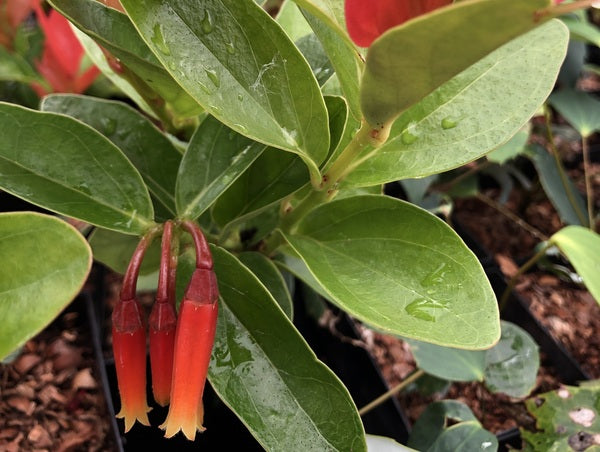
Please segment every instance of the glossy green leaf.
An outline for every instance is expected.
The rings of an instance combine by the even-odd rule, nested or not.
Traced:
[[[527,396],[535,386],[540,360],[537,344],[526,331],[514,324],[502,321],[501,324],[502,332],[500,340],[495,346],[485,352],[485,384],[492,392],[500,392],[516,398]]]
[[[539,20],[535,21],[535,12],[550,5],[548,0],[482,0],[457,3],[409,21],[388,31],[374,41],[368,50],[365,69],[361,85],[361,106],[367,122],[374,127],[388,125],[402,112],[429,94],[437,88],[494,50],[516,37],[539,25]]]
[[[325,26],[333,31],[342,38],[346,40],[349,44],[353,46],[352,42],[349,37],[346,31],[344,5],[344,0],[294,0],[299,7],[309,12],[323,22]]]
[[[219,396],[238,416],[266,450],[304,451],[308,450],[331,451],[366,451],[363,427],[353,402],[345,387],[329,369],[320,362],[264,287],[237,259],[222,249],[212,248],[221,296],[219,317],[209,376],[211,384]]]
[[[463,403],[453,400],[444,400],[431,403],[419,417],[413,427],[407,444],[411,447],[415,448],[421,451],[427,451],[442,433],[446,427],[449,420],[456,422],[462,422],[477,421],[469,407]]]
[[[77,294],[83,285],[91,267],[91,251],[84,238],[72,227],[63,221],[53,217],[29,212],[0,213],[0,258],[4,264],[0,269],[0,316],[2,323],[0,330],[0,360],[6,356],[50,323]]]
[[[543,189],[560,216],[562,221],[568,224],[581,225],[588,225],[587,207],[581,194],[568,176],[563,180],[561,176],[561,171],[557,166],[557,162],[549,152],[539,145],[533,145],[528,148],[528,154],[532,159],[540,179]],[[566,182],[567,188],[564,187]]]
[[[177,179],[177,211],[181,216],[194,219],[201,215],[256,159],[265,150],[266,146],[251,140],[235,132],[212,117],[208,117],[201,124],[194,135],[183,158]]]
[[[598,434],[600,430],[600,388],[597,381],[582,383],[580,387],[564,386],[557,390],[543,394],[531,399],[526,402],[527,408],[536,420],[537,432],[532,432],[521,429],[521,433],[524,440],[525,451],[571,451],[584,450],[588,452],[597,452],[600,448],[600,438]]]
[[[314,33],[312,33],[299,39],[296,43],[296,45],[308,62],[319,85],[320,86],[324,85],[334,72],[332,65],[319,40]]]
[[[173,0],[167,3],[160,0],[122,0],[123,4],[144,39],[176,80],[211,114],[234,130],[255,140],[299,154],[310,168],[313,175],[317,178],[318,166],[326,156],[329,140],[326,109],[318,85],[306,61],[284,32],[269,15],[251,0],[214,0],[199,2]]]
[[[600,31],[596,25],[590,23],[585,16],[581,17],[577,17],[569,16],[561,17],[561,19],[568,27],[572,38],[589,42],[600,48]]]
[[[585,92],[565,89],[557,92],[550,96],[549,101],[554,108],[584,137],[588,137],[595,132],[600,130],[600,101],[590,94]]]
[[[124,274],[141,237],[121,233],[100,228],[96,228],[91,234],[88,239],[95,260],[105,265],[117,273]],[[155,239],[146,252],[140,268],[140,275],[146,275],[158,271],[160,260],[160,239]]]
[[[508,43],[458,75],[401,115],[393,125],[388,141],[378,149],[374,156],[356,169],[348,178],[349,183],[356,185],[368,185],[408,178],[421,177],[455,168],[478,158],[509,140],[540,107],[552,89],[569,40],[567,30],[559,21],[552,21]]]
[[[181,159],[181,155],[166,136],[147,119],[135,110],[123,103],[84,96],[70,95],[52,95],[43,99],[40,108],[44,111],[66,114],[89,125],[105,136],[123,152],[139,171],[153,198],[157,202],[173,216],[175,215],[175,183],[179,166]]]
[[[123,75],[116,72],[110,66],[106,59],[101,47],[91,38],[73,25],[72,30],[85,50],[86,54],[90,59],[107,78],[130,99],[145,113],[152,118],[156,118],[156,114],[134,87]]]
[[[308,10],[304,10],[303,13],[306,19],[319,39],[333,66],[342,91],[348,103],[351,115],[357,120],[361,120],[362,116],[360,105],[359,87],[361,74],[363,70],[364,65],[356,48],[349,40],[343,37],[318,17],[314,15]],[[335,3],[341,3],[336,0]]]
[[[300,158],[290,153],[285,153],[273,148],[267,148],[254,162],[229,188],[217,201],[212,211],[213,217],[218,224],[224,225],[237,218],[259,211],[293,193],[309,181],[308,173]]]
[[[203,111],[198,105],[173,79],[163,67],[140,37],[126,15],[95,0],[50,0],[51,5],[69,19],[75,26],[94,39],[136,75],[142,81],[171,105],[178,115],[185,116],[194,116]]]
[[[279,251],[282,252],[275,261],[278,266],[284,270],[294,275],[294,276],[302,281],[311,288],[311,289],[322,297],[329,299],[330,296],[327,292],[314,277],[302,259],[289,247],[285,247]]]
[[[304,18],[298,6],[291,0],[284,0],[276,16],[276,20],[293,42],[294,42],[307,35],[312,33],[312,30],[310,26]]]
[[[5,190],[32,203],[62,214],[80,219],[105,228],[132,234],[141,234],[153,225],[153,209],[147,189],[139,173],[119,150],[107,139],[91,128],[69,117],[30,110],[10,104],[0,104],[0,186]]]
[[[587,288],[595,299],[600,303],[600,278],[598,277],[600,273],[600,235],[586,228],[578,226],[569,226],[562,229],[553,235],[550,240],[553,243],[564,253],[574,267],[577,272],[582,278]]]
[[[331,202],[315,209],[302,220],[293,234],[286,234],[286,239],[305,262],[313,275],[329,294],[329,298],[355,317],[383,331],[441,345],[473,349],[485,348],[494,344],[500,335],[497,305],[493,292],[477,259],[450,227],[433,215],[408,203],[388,197],[372,195],[352,197]]]
[[[426,452],[468,451],[481,451],[496,452],[498,449],[498,441],[495,435],[481,427],[478,421],[470,421],[454,425],[445,430],[436,440],[432,446]]]
[[[261,253],[255,252],[245,252],[238,255],[239,260],[258,278],[271,294],[289,319],[293,319],[293,302],[284,279],[279,271],[273,262]]]
[[[353,122],[349,117],[348,108],[347,103],[343,97],[327,95],[325,99],[328,111],[331,139],[327,162],[325,163],[324,168],[328,167],[330,163],[334,161],[339,154],[345,147],[353,134],[354,130],[348,130],[353,127]]]
[[[477,351],[456,349],[447,347],[443,347],[418,341],[408,340],[413,355],[419,368],[432,375],[451,381],[482,381],[484,376],[486,352],[478,350]]]

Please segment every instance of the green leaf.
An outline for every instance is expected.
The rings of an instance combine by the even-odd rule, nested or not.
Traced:
[[[366,436],[368,451],[371,452],[416,452],[415,450],[407,447],[395,441],[394,439],[386,437],[366,434]]]
[[[124,274],[135,250],[140,240],[140,237],[121,233],[100,228],[96,228],[91,234],[88,239],[95,260],[105,265],[117,273]],[[147,250],[141,265],[140,270],[140,275],[146,275],[157,271],[160,263],[160,240],[155,239]]]
[[[526,129],[522,129],[507,142],[487,155],[487,159],[498,164],[503,164],[512,159],[524,153],[526,145],[530,135],[530,130]]]
[[[0,46],[0,80],[5,81],[17,81],[25,83],[37,82],[36,83],[46,84],[45,80],[39,75],[23,57],[18,54],[9,52],[4,47]]]
[[[527,396],[535,386],[540,360],[537,345],[528,333],[518,326],[502,320],[501,324],[502,332],[500,340],[495,346],[485,352],[485,384],[492,392],[500,392],[516,398]]]
[[[593,386],[587,386],[583,384],[579,387],[564,386],[557,390],[534,397],[526,402],[527,408],[536,419],[537,432],[533,433],[522,429],[521,433],[528,450],[543,451],[556,451],[585,450],[589,452],[600,450],[600,439],[598,435],[600,428],[600,389],[595,381]]]
[[[100,46],[91,38],[73,25],[72,29],[90,59],[111,82],[136,104],[143,111],[152,118],[156,118],[156,114],[134,87],[123,75],[116,72],[109,65]]]
[[[284,270],[289,272],[309,286],[314,291],[324,298],[329,299],[330,296],[327,292],[314,277],[302,259],[289,247],[284,247],[280,249],[281,253],[274,262]]]
[[[310,26],[304,18],[300,10],[292,0],[284,0],[276,16],[276,20],[293,42],[294,42],[307,35],[312,33],[312,30]]]
[[[348,115],[348,108],[346,100],[342,97],[338,96],[333,96],[327,95],[325,99],[328,111],[331,139],[327,162],[324,166],[326,168],[332,163],[345,147],[352,137],[354,130],[350,130],[354,124]]]
[[[600,48],[600,31],[597,26],[590,23],[584,15],[581,15],[584,17],[579,17],[565,16],[560,18],[568,27],[572,38],[589,42]]]
[[[481,450],[491,452],[496,452],[498,449],[498,441],[495,435],[481,427],[478,421],[468,421],[452,426],[447,429],[439,436],[431,447],[426,452],[468,451]]]
[[[561,177],[561,171],[557,166],[556,160],[544,148],[539,145],[531,145],[528,149],[528,154],[532,159],[537,171],[542,186],[549,199],[558,212],[562,221],[568,224],[581,225],[588,225],[587,208],[582,196],[569,177],[565,174],[565,182]],[[564,183],[568,184],[565,190]]]
[[[345,39],[316,15],[313,15],[311,10],[303,10],[303,14],[321,43],[330,60],[339,81],[340,86],[349,106],[350,112],[354,119],[360,121],[362,117],[360,106],[359,84],[364,65],[356,48],[347,38]]]
[[[564,253],[574,267],[577,272],[582,278],[587,288],[595,299],[600,303],[600,280],[598,277],[600,270],[600,236],[596,233],[586,228],[578,226],[569,226],[562,229],[553,235],[550,240],[553,243]]]
[[[139,171],[153,198],[158,203],[173,216],[175,216],[175,183],[179,166],[181,159],[181,155],[166,136],[147,119],[135,110],[124,103],[83,96],[61,94],[48,96],[41,102],[41,110],[69,115],[89,125],[105,136],[123,152]]]
[[[91,267],[91,251],[84,238],[72,227],[63,221],[53,217],[29,212],[0,213],[0,260],[5,263],[0,270],[0,316],[2,323],[0,330],[0,360],[48,325],[77,294],[83,285]]]
[[[268,290],[289,319],[293,319],[293,302],[284,279],[279,271],[273,262],[261,253],[255,252],[245,252],[238,255],[239,260],[257,277]]]
[[[296,45],[308,62],[314,75],[316,78],[319,85],[320,86],[324,85],[334,72],[332,65],[319,40],[314,33],[312,33],[299,39],[296,43]]]
[[[272,204],[295,192],[309,181],[309,177],[306,167],[297,155],[289,153],[282,153],[279,149],[267,148],[253,163],[223,194],[217,201],[212,211],[213,217],[218,224],[224,225],[238,218],[258,212]]]
[[[569,40],[567,30],[559,21],[552,21],[507,44],[468,68],[401,115],[393,125],[388,141],[369,159],[348,176],[348,181],[356,185],[368,185],[408,178],[421,177],[448,170],[474,160],[509,140],[540,107],[552,89]]]
[[[195,133],[183,158],[177,179],[177,211],[183,217],[195,219],[203,213],[260,155],[266,149],[265,145],[255,142],[235,132],[212,117],[208,117],[202,123]]]
[[[408,340],[412,352],[418,367],[428,373],[437,377],[452,381],[482,381],[484,376],[486,353],[485,351],[479,351],[465,350],[449,348],[412,340]]]
[[[409,21],[388,31],[373,42],[367,53],[366,64],[361,86],[361,106],[367,122],[374,127],[387,126],[402,112],[503,44],[539,25],[539,20],[535,20],[535,12],[550,5],[549,0],[479,0],[481,1],[460,2]],[[512,77],[524,77],[516,72]]]
[[[329,451],[366,451],[363,427],[353,402],[346,389],[333,373],[318,360],[272,297],[251,272],[234,257],[222,249],[212,248],[221,296],[219,317],[209,376],[211,384],[217,393],[244,423],[266,450],[303,451],[310,450]]]
[[[143,234],[153,223],[153,209],[147,189],[139,173],[119,150],[107,139],[91,128],[69,117],[30,110],[10,104],[0,103],[0,186],[5,190],[32,203],[62,214],[80,219],[105,228],[132,234]]]
[[[186,117],[198,115],[202,110],[194,99],[186,93],[168,73],[140,37],[126,15],[95,0],[50,0],[51,5],[70,20],[79,29],[94,39],[129,69],[173,107],[178,115]]]
[[[122,0],[123,4],[144,39],[176,80],[211,114],[234,130],[257,141],[296,153],[305,161],[314,177],[318,177],[318,165],[325,159],[329,143],[325,105],[317,83],[306,61],[284,32],[269,15],[251,0],[217,0],[198,2],[175,0],[166,3],[161,0]]]
[[[549,101],[554,108],[585,138],[589,137],[593,133],[600,130],[600,101],[591,95],[585,92],[566,89],[555,93],[550,96]]]
[[[344,1],[342,0],[294,0],[297,5],[302,9],[304,9],[324,23],[326,27],[332,30],[339,36],[347,41],[352,46],[354,46],[347,33],[345,24]]]
[[[449,419],[458,422],[477,421],[469,407],[461,402],[450,400],[444,400],[431,403],[419,417],[415,423],[412,430],[407,444],[412,447],[422,451],[428,450],[435,441],[442,433],[447,425]]]
[[[315,209],[302,220],[294,233],[284,235],[289,243],[305,262],[313,275],[329,294],[328,298],[357,318],[383,331],[440,345],[474,349],[486,348],[494,344],[500,336],[500,330],[496,300],[479,262],[452,229],[438,218],[408,203],[383,196],[372,195],[352,197],[331,202]]]

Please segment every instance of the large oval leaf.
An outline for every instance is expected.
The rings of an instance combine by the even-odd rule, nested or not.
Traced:
[[[326,156],[329,140],[326,109],[317,83],[306,61],[284,32],[269,15],[252,0],[215,0],[196,2],[173,0],[167,3],[160,0],[123,0],[122,3],[142,36],[171,74],[207,111],[234,130],[255,140],[299,154],[311,169],[314,176],[318,174],[318,166]]]
[[[181,159],[181,155],[168,138],[148,120],[134,109],[122,103],[84,96],[70,95],[52,95],[42,99],[41,110],[69,115],[89,125],[105,136],[121,150],[140,172],[152,196],[161,207],[169,212],[171,216],[175,216],[175,183],[179,166]]]
[[[221,296],[218,325],[209,374],[211,385],[228,406],[236,413],[266,450],[299,451],[315,450],[322,451],[365,451],[366,447],[363,427],[353,402],[345,387],[329,369],[319,361],[268,292],[249,270],[234,257],[222,249],[212,248]]]
[[[69,117],[30,110],[10,104],[0,104],[0,186],[7,191],[30,202],[56,212],[83,220],[102,227],[131,234],[141,234],[153,225],[153,209],[147,189],[140,175],[123,154],[107,139],[93,129]]]
[[[180,216],[193,219],[199,217],[248,167],[265,149],[265,145],[253,141],[235,132],[214,118],[209,116],[202,123],[194,134],[182,161],[177,178],[177,211]]]
[[[417,102],[447,81],[505,43],[540,24],[534,14],[551,3],[547,0],[479,0],[461,2],[420,17],[387,31],[372,44],[367,54],[366,64],[361,86],[361,106],[367,122],[374,127],[388,125],[404,110]]]
[[[349,176],[348,181],[355,185],[368,185],[408,178],[421,177],[455,168],[482,156],[510,139],[537,110],[545,100],[552,89],[565,53],[568,40],[568,31],[559,21],[552,21],[510,42],[459,74],[400,116],[393,125],[389,139],[376,153]]]
[[[5,263],[0,268],[0,316],[2,323],[0,330],[0,360],[46,326],[77,295],[83,284],[91,267],[91,251],[84,238],[72,227],[63,221],[53,217],[29,212],[0,213],[0,260]]]
[[[64,15],[80,29],[93,38],[134,73],[146,84],[172,106],[180,116],[194,116],[199,114],[202,110],[194,99],[187,94],[173,79],[163,67],[140,37],[126,15],[112,8],[106,7],[102,3],[92,0],[50,0],[51,5]]]
[[[330,299],[357,318],[384,331],[437,344],[462,348],[481,349],[493,345],[501,334],[495,297],[478,260],[451,228],[431,214],[408,203],[391,198],[373,195],[352,197],[336,201],[317,208],[302,220],[293,234],[286,234],[287,240],[304,261],[317,280],[330,295]]]
[[[599,304],[600,302],[600,280],[598,276],[600,272],[600,235],[586,228],[578,226],[569,226],[560,230],[551,237],[551,241],[565,254],[583,280],[587,288]]]

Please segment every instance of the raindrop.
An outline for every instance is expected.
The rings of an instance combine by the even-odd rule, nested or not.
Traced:
[[[211,92],[207,86],[200,82],[198,82],[199,85],[202,90],[207,94],[211,94]]]
[[[101,124],[103,128],[103,131],[104,135],[109,136],[114,134],[116,130],[117,126],[117,121],[112,118],[102,118],[101,120]]]
[[[220,87],[220,79],[215,70],[205,69],[205,71],[208,77],[211,81],[217,88]]]
[[[228,53],[232,55],[235,53],[235,47],[233,43],[232,42],[228,42],[227,44],[226,42],[226,47],[227,53]]]
[[[405,307],[405,311],[410,315],[416,318],[427,321],[435,322],[441,310],[446,308],[444,304],[433,300],[429,300],[424,298],[417,298]]]
[[[444,282],[444,278],[446,274],[444,270],[447,264],[442,262],[433,272],[429,274],[420,282],[423,287],[431,288],[440,284]]]
[[[169,68],[172,70],[176,70],[177,68],[177,66],[175,62],[174,61],[170,61],[168,64]]]
[[[163,36],[162,31],[161,25],[157,23],[153,28],[153,34],[151,40],[156,46],[160,52],[167,56],[171,54],[171,52]]]
[[[246,133],[247,132],[247,128],[241,124],[236,124],[238,123],[234,124],[234,127],[242,133]]]
[[[414,143],[418,138],[419,137],[406,130],[401,134],[401,142],[405,145],[410,145]]]
[[[204,17],[201,22],[201,28],[203,32],[203,33],[208,34],[212,32],[213,28],[213,21],[212,16],[209,10],[205,10],[205,14]]]
[[[237,95],[238,101],[242,102],[244,98],[242,94],[239,94]]]
[[[441,127],[446,130],[449,129],[455,128],[458,124],[458,122],[454,120],[453,120],[449,117],[445,117],[447,118],[442,119],[441,123]]]

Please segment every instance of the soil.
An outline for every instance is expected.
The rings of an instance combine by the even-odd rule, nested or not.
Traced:
[[[95,374],[95,360],[88,329],[84,327],[85,317],[79,310],[68,309],[40,334],[26,343],[18,357],[11,364],[0,364],[0,450],[4,452],[31,451],[73,452],[78,451],[105,451],[114,449],[101,385]]]

